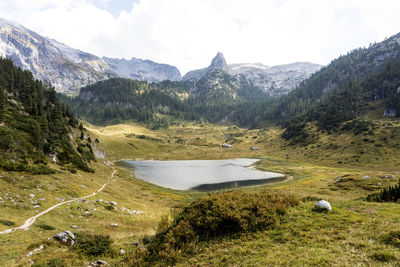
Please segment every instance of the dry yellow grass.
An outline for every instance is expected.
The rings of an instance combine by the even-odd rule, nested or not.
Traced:
[[[248,157],[263,159],[256,166],[260,169],[283,173],[293,177],[289,182],[240,189],[250,191],[276,190],[297,194],[300,198],[309,196],[326,199],[332,202],[337,212],[331,217],[322,217],[311,212],[312,202],[307,202],[289,213],[288,222],[275,231],[256,234],[238,239],[222,241],[201,245],[203,252],[185,260],[181,265],[294,265],[297,258],[302,257],[301,265],[353,265],[359,263],[368,265],[392,264],[394,258],[400,260],[399,252],[381,242],[377,236],[387,233],[390,228],[398,229],[399,204],[381,204],[365,202],[362,198],[380,187],[373,187],[380,181],[384,186],[396,182],[389,179],[384,180],[378,177],[386,173],[399,177],[400,173],[397,139],[390,138],[388,146],[382,139],[395,134],[395,130],[383,123],[378,125],[374,136],[335,135],[330,137],[323,133],[315,143],[304,146],[291,146],[280,138],[281,129],[249,130],[232,127],[209,125],[199,125],[174,126],[167,129],[152,131],[140,125],[128,124],[100,127],[84,124],[94,139],[98,138],[100,142],[97,147],[106,152],[106,157],[111,160],[128,159],[214,159]],[[133,178],[132,172],[117,167],[118,172],[113,182],[102,193],[86,202],[79,202],[58,208],[42,217],[27,231],[18,231],[9,235],[0,236],[0,261],[2,266],[27,265],[30,258],[37,263],[45,263],[52,258],[63,258],[68,266],[79,266],[87,264],[90,259],[83,258],[49,238],[58,232],[71,229],[73,224],[83,231],[94,231],[101,234],[110,234],[114,241],[115,255],[101,257],[110,263],[119,263],[126,256],[116,256],[121,247],[130,252],[136,248],[129,242],[136,242],[145,235],[152,234],[162,215],[170,213],[176,205],[184,204],[204,195],[200,193],[175,191],[158,187]],[[35,213],[29,194],[35,194],[35,199],[42,196],[47,200],[41,202],[40,211],[58,202],[55,197],[78,197],[98,190],[112,170],[99,160],[91,166],[97,170],[95,174],[80,172],[73,174],[59,170],[55,175],[43,176],[1,172],[0,187],[0,197],[5,194],[18,195],[22,201],[13,206],[9,199],[4,203],[0,203],[0,217],[20,224]],[[348,174],[351,178],[340,186],[333,183],[334,178]],[[45,243],[45,249],[27,258],[26,253],[40,245]],[[106,210],[108,201],[116,201],[118,205],[116,210]],[[130,215],[122,209],[145,211],[140,215]],[[40,224],[53,226],[56,230],[42,230]],[[220,148],[226,141],[234,146],[229,149]],[[260,147],[260,151],[249,151],[252,146]],[[390,122],[393,127],[399,127],[399,122]],[[317,228],[302,227],[315,223]],[[389,261],[381,261],[386,252]],[[0,223],[0,231],[8,227]],[[17,207],[21,203],[26,204],[27,208]],[[383,256],[374,256],[374,249]],[[111,227],[109,223],[117,223],[118,227]],[[366,138],[373,139],[375,143],[363,140]],[[359,179],[366,175],[371,179]],[[364,213],[373,209],[376,213]],[[360,149],[369,152],[360,154]],[[377,142],[384,146],[376,147]],[[376,224],[381,230],[374,229]],[[323,230],[330,227],[330,231]],[[318,248],[327,245],[324,249]]]

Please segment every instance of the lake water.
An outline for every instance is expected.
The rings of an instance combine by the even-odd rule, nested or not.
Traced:
[[[257,185],[275,181],[281,181],[285,179],[283,174],[262,171],[249,167],[260,160],[252,159],[241,158],[239,159],[217,160],[190,160],[168,161],[145,161],[127,160],[119,162],[119,165],[133,170],[136,177],[145,181],[167,188],[182,190],[191,190],[208,191],[226,189],[244,186]]]

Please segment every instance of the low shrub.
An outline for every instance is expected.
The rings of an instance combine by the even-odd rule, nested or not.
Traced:
[[[311,196],[307,196],[300,199],[302,200],[300,201],[305,202],[313,202],[321,200],[322,199],[317,197]]]
[[[395,246],[396,247],[400,248],[400,231],[398,230],[396,231],[392,231],[385,235],[383,238],[384,243]]]
[[[393,255],[387,252],[375,252],[371,257],[377,261],[386,262],[388,262],[396,260],[396,257]]]
[[[198,241],[205,241],[211,239],[229,235],[236,235],[245,232],[252,232],[264,229],[272,228],[277,224],[288,208],[298,204],[298,200],[292,196],[285,196],[277,194],[259,193],[231,192],[227,192],[206,197],[194,202],[182,210],[169,227],[165,227],[165,217],[160,224],[159,231],[149,245],[147,259],[149,262],[162,260],[164,263],[174,265],[183,253],[190,253],[194,251],[195,245]]]
[[[76,240],[76,245],[72,246],[71,248],[79,252],[88,256],[99,256],[111,251],[111,245],[113,241],[112,240],[109,235],[101,235],[86,233],[77,233],[75,234]]]
[[[41,224],[40,224],[37,226],[43,230],[55,230],[56,228],[50,225],[48,225],[43,223]]]
[[[47,262],[43,263],[35,263],[30,267],[63,267],[67,266],[64,259],[58,258],[51,258],[53,259],[49,259]]]
[[[367,198],[368,201],[385,202],[398,202],[400,199],[400,179],[398,184],[394,186],[390,186],[387,188],[382,189],[380,193],[376,193],[368,195]]]
[[[105,206],[103,207],[107,210],[111,210],[110,211],[115,209],[114,206],[110,205]]]
[[[0,219],[0,223],[7,226],[13,226],[16,224],[13,222],[8,220]]]

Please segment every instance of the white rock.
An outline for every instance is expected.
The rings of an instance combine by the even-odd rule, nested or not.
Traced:
[[[123,249],[120,249],[120,254],[122,255],[126,253],[127,252]]]
[[[110,205],[117,206],[118,204],[114,201],[110,201],[109,203]]]
[[[44,247],[45,246],[41,245],[39,247],[31,251],[27,254],[27,258],[28,257],[32,256],[33,253],[39,251],[43,249]]]
[[[118,224],[114,223],[110,223],[110,226],[113,227],[118,227]]]
[[[31,198],[34,198],[36,196],[33,194],[29,194],[30,199]]]
[[[88,265],[92,267],[108,266],[110,265],[106,262],[101,260],[96,260],[98,261],[92,262]]]
[[[322,208],[320,209],[325,209],[329,211],[333,211],[332,210],[331,206],[329,202],[325,200],[322,200],[318,201],[315,205],[315,207]]]
[[[62,232],[55,235],[55,238],[61,242],[65,243],[70,244],[70,246],[74,245],[76,241],[75,238],[74,234],[70,231],[67,230],[67,231]]]

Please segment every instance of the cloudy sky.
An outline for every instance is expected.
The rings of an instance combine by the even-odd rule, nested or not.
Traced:
[[[400,31],[400,0],[394,0],[0,0],[0,17],[17,22],[45,36],[53,38],[75,48],[101,56],[116,57],[129,59],[133,57],[148,59],[177,66],[183,74],[190,70],[207,66],[218,51],[223,52],[228,63],[254,63],[258,62],[268,65],[284,64],[299,61],[307,61],[324,64],[354,48],[366,46],[375,41],[380,41]]]

